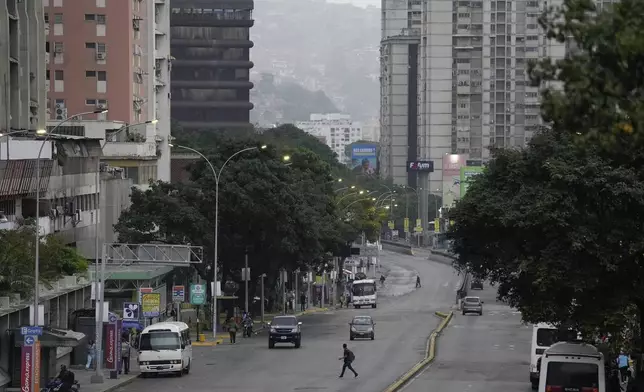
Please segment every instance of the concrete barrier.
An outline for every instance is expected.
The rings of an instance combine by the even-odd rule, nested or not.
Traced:
[[[384,249],[392,251],[409,255],[414,255],[413,249],[412,246],[404,243],[395,242],[393,241],[382,240],[380,241]]]

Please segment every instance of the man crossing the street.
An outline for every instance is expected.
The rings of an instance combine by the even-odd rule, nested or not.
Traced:
[[[358,373],[354,370],[352,366],[352,362],[355,360],[355,356],[353,352],[349,349],[347,347],[347,343],[343,344],[343,356],[339,357],[339,360],[343,360],[343,365],[341,375],[340,373],[339,378],[343,377],[346,369],[348,368],[350,370],[354,373],[354,378],[358,378]]]

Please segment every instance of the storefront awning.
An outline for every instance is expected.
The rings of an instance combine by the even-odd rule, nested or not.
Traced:
[[[85,338],[85,334],[70,330],[54,328],[48,327],[50,328],[43,328],[43,334],[39,338],[41,347],[48,347],[52,348],[63,347],[75,347],[79,345],[81,341]],[[24,345],[24,340],[22,337],[20,328],[12,330],[15,336],[15,347],[21,347]]]

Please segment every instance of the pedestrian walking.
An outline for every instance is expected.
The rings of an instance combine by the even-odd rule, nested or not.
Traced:
[[[127,337],[123,337],[121,344],[121,369],[119,369],[119,374],[123,373],[127,375],[130,370],[130,355],[131,347]]]
[[[343,360],[343,364],[341,374],[340,373],[339,378],[343,377],[346,369],[348,368],[350,370],[354,373],[354,378],[358,378],[358,373],[353,369],[352,364],[355,359],[355,355],[354,354],[351,350],[347,348],[347,344],[345,342],[343,345],[343,356],[339,357],[339,360]]]
[[[300,307],[302,312],[304,312],[306,308],[306,295],[303,293],[301,293],[300,298]]]
[[[621,380],[622,383],[626,381],[627,380],[629,364],[629,359],[627,355],[622,351],[621,351],[619,356],[618,357],[617,362],[620,376]]]
[[[236,334],[238,329],[238,325],[233,317],[230,317],[227,323],[227,326],[230,338],[230,343],[235,345],[236,341]]]
[[[421,286],[420,276],[418,274],[416,281],[416,288],[420,288]]]
[[[90,370],[92,367],[94,363],[96,355],[96,350],[95,343],[93,340],[89,340],[87,348],[88,352],[87,353],[87,357],[86,370]]]

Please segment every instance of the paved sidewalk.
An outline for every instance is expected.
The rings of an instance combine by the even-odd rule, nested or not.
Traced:
[[[79,382],[81,391],[86,392],[110,392],[115,390],[136,380],[139,375],[139,373],[136,356],[131,356],[130,371],[128,375],[121,374],[117,375],[117,379],[110,379],[109,375],[109,371],[104,371],[104,382],[99,384],[91,384],[91,377],[95,374],[95,370],[85,370],[85,368],[79,369],[75,368],[71,369],[75,375],[75,379]]]

